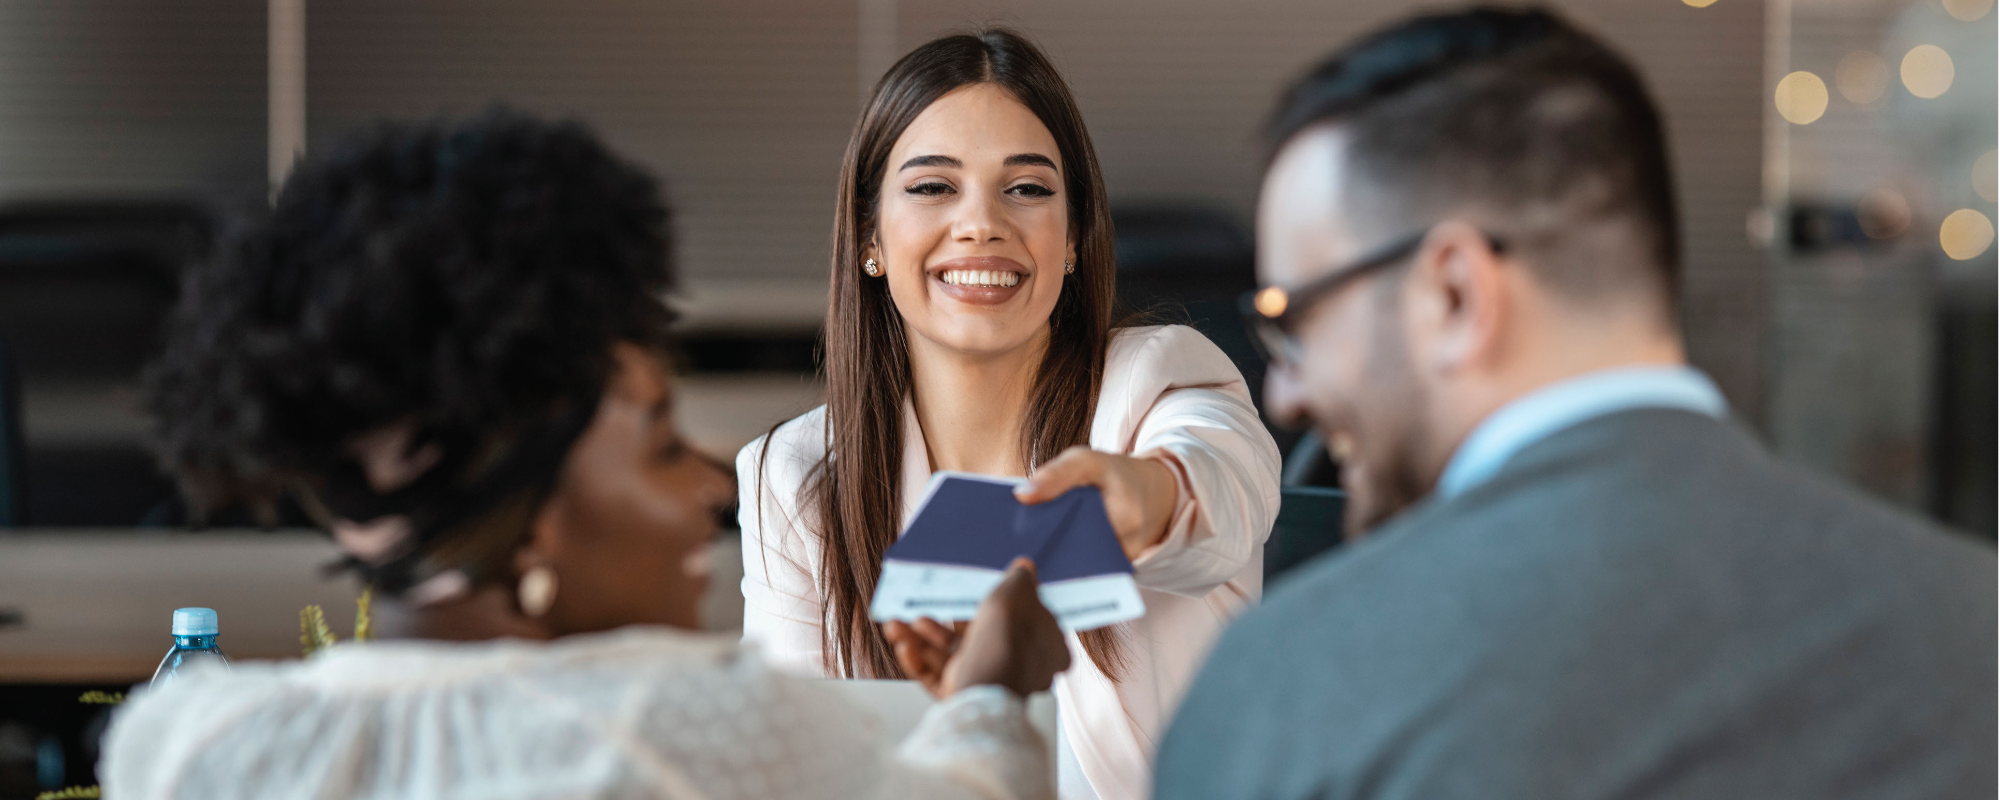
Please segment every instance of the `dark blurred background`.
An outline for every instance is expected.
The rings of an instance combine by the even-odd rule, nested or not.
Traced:
[[[1282,84],[1342,41],[1421,6],[1384,0],[917,2],[890,0],[576,0],[561,3],[520,0],[0,0],[0,529],[68,530],[179,526],[186,518],[143,448],[144,422],[133,412],[137,371],[155,350],[181,265],[200,257],[230,209],[261,202],[293,156],[379,118],[469,113],[495,101],[586,121],[665,180],[676,214],[684,288],[684,422],[697,442],[725,456],[776,422],[818,404],[813,352],[821,317],[836,166],[865,90],[900,53],[939,33],[989,22],[1017,26],[1044,44],[1072,83],[1103,161],[1117,222],[1121,296],[1129,307],[1202,327],[1262,386],[1232,301],[1254,282],[1250,222],[1261,156],[1256,135]],[[1601,0],[1554,3],[1626,50],[1641,66],[1666,111],[1684,219],[1684,318],[1695,362],[1717,379],[1741,417],[1784,457],[1985,538],[1995,533],[1995,17],[1992,0]],[[29,694],[0,692],[0,798],[21,774],[87,779],[87,768],[46,766],[49,736],[78,759],[81,724],[31,720]],[[6,533],[0,530],[0,657],[10,654],[10,630]],[[1331,480],[1324,458],[1301,452],[1289,474],[1305,484]],[[0,672],[0,684],[52,677]]]
[[[170,493],[138,446],[143,426],[131,413],[133,374],[153,348],[179,263],[200,254],[220,212],[260,200],[292,154],[380,118],[471,112],[495,100],[591,122],[618,148],[664,176],[679,215],[694,433],[715,450],[733,450],[775,420],[813,404],[812,345],[822,307],[832,176],[864,89],[902,51],[942,31],[993,22],[1018,26],[1044,42],[1073,83],[1102,156],[1120,222],[1119,253],[1128,302],[1155,311],[1177,305],[1254,372],[1228,300],[1251,281],[1250,220],[1258,165],[1257,131],[1281,83],[1342,40],[1411,10],[1409,5],[1358,0],[1228,5],[1193,2],[638,2],[194,0],[0,4],[0,334],[18,374],[22,455],[7,457],[13,525],[96,526],[175,522]],[[1994,531],[1994,18],[1991,0],[1831,0],[1807,4],[1734,0],[1607,0],[1558,4],[1637,59],[1667,110],[1685,217],[1685,316],[1695,360],[1719,381],[1743,418],[1788,457],[1988,536]]]

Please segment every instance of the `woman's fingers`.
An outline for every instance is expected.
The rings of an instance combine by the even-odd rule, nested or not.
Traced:
[[[893,656],[907,677],[920,683],[932,694],[940,697],[940,683],[943,671],[950,658],[950,650],[936,645],[920,631],[924,621],[936,626],[934,621],[920,620],[917,626],[900,621],[892,621],[883,625],[884,635],[891,645]]]
[[[917,621],[913,627],[915,634],[923,638],[933,646],[948,651],[956,646],[958,635],[954,630],[947,628],[935,620],[928,618],[924,618]]]
[[[922,640],[925,644],[920,655],[922,662],[922,671],[927,677],[927,682],[934,682],[935,677],[940,674],[958,645],[959,637],[952,629],[947,628],[935,620],[924,617],[911,626],[916,636]]]
[[[884,634],[897,658],[908,672],[920,671],[920,667],[935,660],[932,653],[941,649],[920,633],[913,626],[901,621],[892,621],[884,625]]]
[[[919,683],[934,697],[942,699],[940,679],[941,670],[928,667],[925,660],[908,643],[894,648],[895,658],[907,677]]]
[[[1039,467],[1015,492],[1017,499],[1028,504],[1047,502],[1078,486],[1096,486],[1102,493],[1106,512],[1128,558],[1135,558],[1162,538],[1178,501],[1178,484],[1170,467],[1160,461],[1100,452],[1075,445]]]
[[[1051,460],[1037,467],[1032,475],[1014,491],[1016,496],[1022,503],[1033,504],[1053,499],[1078,486],[1099,485],[1103,480],[1105,469],[1104,454],[1080,445],[1070,447]]]

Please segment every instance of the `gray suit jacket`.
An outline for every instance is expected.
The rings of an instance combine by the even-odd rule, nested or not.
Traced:
[[[1637,409],[1587,421],[1523,449],[1494,479],[1448,501],[1420,503],[1363,540],[1304,567],[1228,630],[1190,692],[1157,755],[1158,798],[1693,798],[1994,797],[1996,777],[1996,560],[1993,550],[1781,465],[1731,425],[1683,411]]]

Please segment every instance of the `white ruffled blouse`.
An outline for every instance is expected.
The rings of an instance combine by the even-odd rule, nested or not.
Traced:
[[[826,686],[776,673],[728,639],[667,629],[635,627],[548,643],[506,640],[473,644],[405,641],[338,645],[301,663],[251,663],[188,675],[157,691],[139,690],[114,718],[100,770],[106,796],[122,799],[417,798],[507,800],[519,798],[1048,798],[1054,794],[1048,750],[1028,722],[1023,701],[998,687],[973,687],[933,707],[900,747],[884,741],[874,719]]]

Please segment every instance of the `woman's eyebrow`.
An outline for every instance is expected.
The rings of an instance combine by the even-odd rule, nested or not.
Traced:
[[[919,167],[941,167],[962,168],[964,163],[956,158],[944,155],[925,155],[911,158],[900,167],[898,171]]]
[[[1003,166],[1044,166],[1053,170],[1058,169],[1054,160],[1045,155],[1034,153],[1022,153],[1008,156],[1003,161]]]

